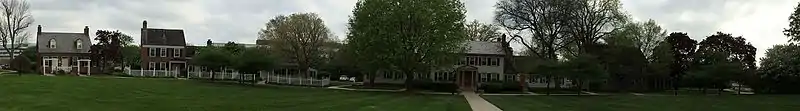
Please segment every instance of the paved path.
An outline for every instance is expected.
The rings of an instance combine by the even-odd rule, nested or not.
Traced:
[[[470,106],[473,111],[503,111],[497,107],[484,99],[478,95],[473,92],[467,91],[462,91],[462,93],[468,102]]]

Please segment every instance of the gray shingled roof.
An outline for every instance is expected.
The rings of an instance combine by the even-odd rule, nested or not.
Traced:
[[[477,41],[469,41],[467,44],[468,47],[467,54],[483,54],[500,55],[504,55],[503,51],[502,53],[501,43],[497,42],[493,42]]]
[[[179,46],[184,46],[186,45],[185,40],[185,38],[183,30],[177,29],[159,29],[150,28],[146,29],[147,37],[142,39],[147,40],[142,43],[144,45],[160,45]]]
[[[89,36],[83,33],[72,33],[52,32],[41,32],[37,37],[37,47],[39,53],[88,53],[91,45],[91,40]],[[50,48],[46,45],[48,45],[50,39],[54,39],[56,42],[56,48]],[[82,41],[81,45],[83,45],[81,50],[76,48],[76,41],[80,39]]]

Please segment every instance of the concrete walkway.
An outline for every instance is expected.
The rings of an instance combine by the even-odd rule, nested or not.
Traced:
[[[492,104],[473,92],[469,91],[464,91],[460,92],[462,93],[473,111],[502,111],[501,109]]]

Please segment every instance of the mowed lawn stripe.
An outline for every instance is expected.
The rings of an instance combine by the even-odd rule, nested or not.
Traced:
[[[165,111],[199,110],[206,111],[234,111],[267,110],[271,111],[296,110],[314,110],[347,111],[360,110],[369,106],[375,106],[384,111],[423,111],[428,110],[439,111],[462,108],[469,108],[465,100],[458,101],[461,103],[451,103],[453,98],[433,95],[409,95],[402,93],[370,92],[343,91],[320,88],[281,87],[265,86],[252,87],[252,86],[192,80],[158,79],[128,78],[126,79],[110,78],[78,77],[50,77],[30,75],[26,76],[6,76],[0,77],[0,83],[8,87],[0,87],[0,93],[4,98],[0,100],[0,111],[37,111],[60,110],[82,110],[133,111],[148,111],[152,110]],[[455,106],[459,108],[451,108]]]
[[[573,96],[527,96],[523,97],[507,96],[483,96],[488,100],[502,109],[506,111],[522,111],[545,110],[560,110],[583,111],[660,111],[693,110],[704,111],[792,111],[800,108],[800,95],[764,95],[742,96],[733,96],[729,95],[719,96],[709,95],[707,96],[694,95],[690,96],[591,96],[593,97],[583,96],[579,97]]]

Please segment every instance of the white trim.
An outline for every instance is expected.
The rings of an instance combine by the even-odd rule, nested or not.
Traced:
[[[168,54],[167,53],[168,51],[167,50],[169,49],[165,48],[160,48],[160,52],[159,53],[160,57],[167,57]]]
[[[186,47],[187,46],[177,46],[161,45],[143,45],[140,47],[155,48],[177,48],[182,49]]]

